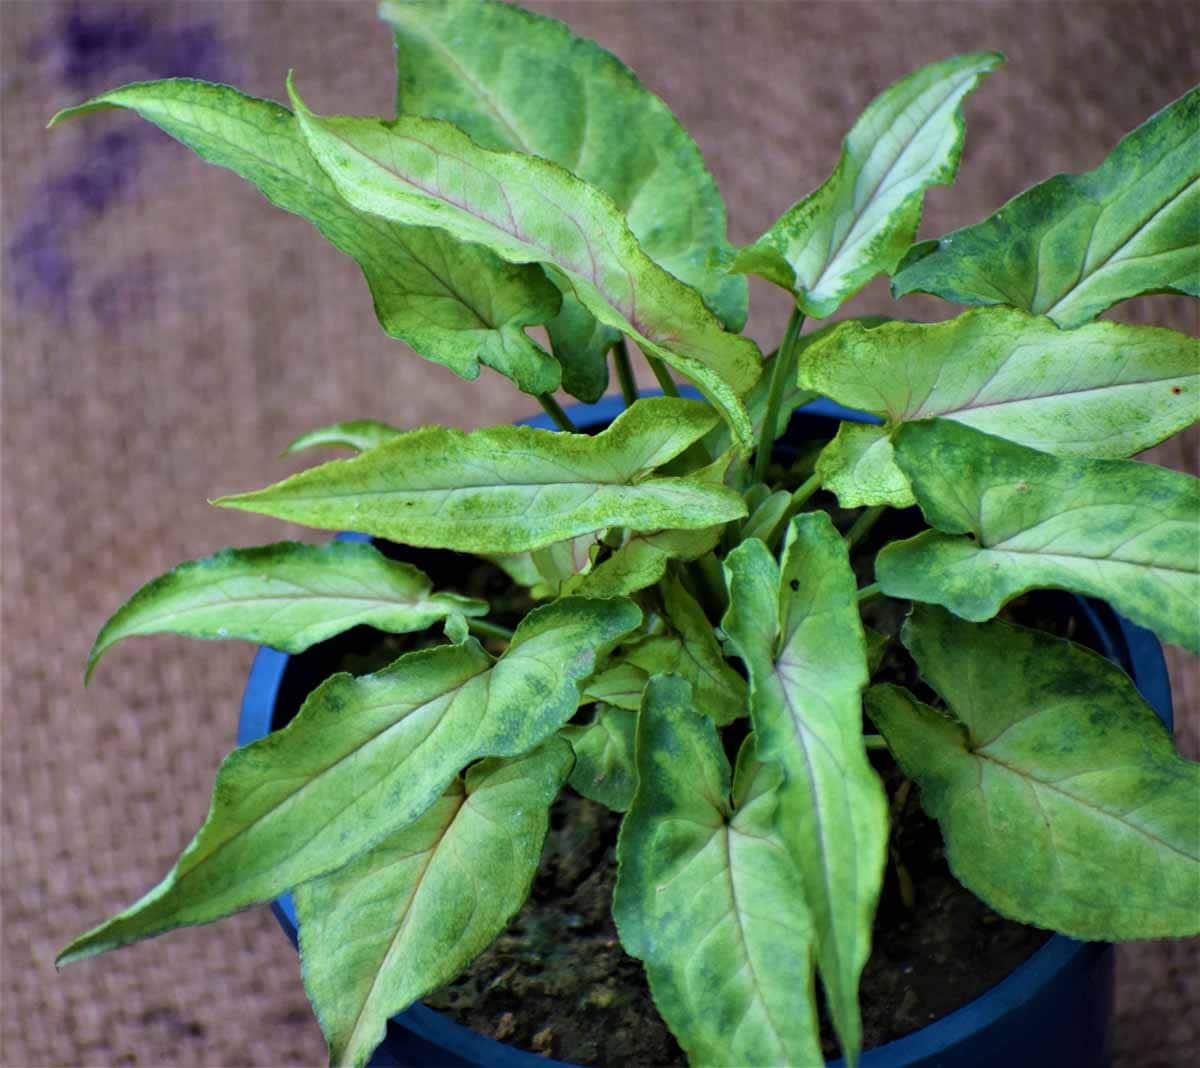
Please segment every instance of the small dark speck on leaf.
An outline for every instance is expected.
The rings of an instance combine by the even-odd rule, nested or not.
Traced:
[[[1178,395],[1183,392],[1182,387],[1176,386],[1171,387],[1171,391],[1174,395]]]
[[[789,583],[790,587],[793,592],[799,592],[800,584],[798,579],[793,578]]]

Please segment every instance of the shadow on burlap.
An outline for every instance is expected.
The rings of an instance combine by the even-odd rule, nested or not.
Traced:
[[[532,405],[494,375],[468,386],[381,336],[357,272],[303,223],[276,211],[236,178],[209,168],[133,117],[109,113],[45,134],[43,124],[56,109],[118,82],[179,73],[222,79],[279,99],[289,65],[316,110],[387,114],[390,104],[390,44],[367,2],[90,3],[73,18],[67,3],[3,2],[3,476],[4,624],[2,1064],[8,1068],[93,1065],[215,1066],[320,1064],[324,1050],[301,990],[295,956],[264,909],[203,930],[188,930],[55,974],[51,958],[68,937],[134,899],[162,875],[206,813],[213,770],[234,739],[239,693],[253,652],[242,646],[164,638],[129,643],[110,657],[85,693],[81,667],[94,629],[136,586],[180,560],[300,533],[280,524],[206,507],[205,498],[268,483],[301,465],[274,459],[285,442],[307,428],[349,417],[473,426],[525,414]],[[832,169],[844,130],[875,91],[919,64],[959,51],[999,47],[1011,60],[967,104],[969,138],[957,191],[930,194],[926,234],[978,219],[1025,186],[1058,170],[1092,168],[1123,133],[1188,88],[1200,35],[1200,6],[1180,3],[572,3],[542,6],[612,48],[670,103],[702,144],[730,205],[732,239],[746,242]],[[1189,1064],[1200,1049],[1197,948],[1194,942],[1126,947],[1120,951],[1118,1064],[1142,1068]],[[1196,668],[1171,651],[1182,749],[1200,756]],[[1162,297],[1122,308],[1118,316],[1195,331],[1194,309]],[[776,293],[756,288],[755,335],[777,338],[787,309]],[[1196,435],[1158,449],[1158,461],[1184,468]],[[887,291],[877,282],[857,308],[884,311]],[[944,317],[953,309],[927,300],[915,312]]]

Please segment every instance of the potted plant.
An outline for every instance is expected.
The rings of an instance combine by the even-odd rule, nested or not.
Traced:
[[[62,964],[293,893],[306,986],[336,1064],[365,1064],[394,1016],[451,981],[503,931],[534,883],[555,800],[569,790],[621,815],[612,911],[624,951],[643,962],[658,1011],[694,1063],[820,1065],[819,1002],[849,1064],[863,1049],[858,990],[885,877],[910,898],[894,827],[915,800],[938,825],[953,875],[1000,916],[1083,940],[1177,937],[1200,931],[1200,768],[1176,755],[1167,730],[1122,668],[1067,637],[1012,622],[1012,601],[1037,588],[1096,597],[1165,640],[1199,651],[1200,490],[1195,479],[1128,459],[1195,421],[1200,377],[1195,340],[1165,329],[1093,321],[1112,304],[1149,291],[1200,295],[1196,227],[1200,90],[1193,90],[1126,136],[1095,171],[1043,181],[974,226],[913,245],[925,189],[953,181],[964,135],[960,103],[1002,60],[986,51],[927,65],[884,91],[853,126],[833,174],[746,249],[726,244],[723,204],[695,146],[665,107],[613,57],[555,22],[488,0],[440,5],[384,2],[401,60],[397,119],[318,117],[288,80],[292,109],[187,79],[128,85],[58,115],[128,107],[306,219],[363,267],[384,330],[469,380],[486,365],[538,399],[557,428],[401,429],[359,421],[316,430],[292,446],[341,445],[358,453],[218,504],[378,539],[232,549],[181,566],[141,588],[100,630],[87,669],[122,638],[161,631],[246,639],[296,654],[363,624],[391,636],[386,667],[319,680],[288,725],[231,753],[219,769],[209,816],[170,874],[141,900],[67,946]],[[882,272],[898,296],[921,290],[973,307],[941,323],[854,318],[803,333]],[[742,330],[749,272],[785,288],[796,303],[780,347],[765,359]],[[777,448],[793,412],[817,396],[855,410],[820,448]],[[612,360],[625,410],[583,434],[553,394],[595,402],[607,387]],[[501,607],[469,587],[474,564],[502,568],[516,594]],[[389,545],[456,553],[443,588]],[[652,367],[665,395],[637,397],[629,341]],[[678,373],[703,399],[678,395]]]

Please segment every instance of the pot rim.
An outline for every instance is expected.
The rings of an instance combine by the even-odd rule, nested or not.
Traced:
[[[948,1051],[968,1037],[985,1030],[1028,1003],[1066,971],[1089,956],[1099,956],[1108,951],[1108,943],[1084,943],[1057,933],[996,985],[950,1013],[901,1038],[863,1051],[857,1062],[863,1068],[898,1066]],[[1173,729],[1172,700],[1162,647],[1153,633],[1126,620],[1103,602],[1076,598],[1105,646],[1105,654],[1129,674],[1143,697],[1169,729]],[[487,1037],[418,1002],[391,1022],[452,1053],[502,1068],[578,1068],[573,1063],[548,1059]],[[244,690],[236,744],[241,747],[270,733],[279,689],[291,655],[262,646],[255,656]],[[621,396],[607,396],[594,404],[573,404],[566,412],[577,425],[586,426],[612,421],[624,408]],[[820,398],[797,409],[797,415],[880,423],[878,418]],[[271,910],[294,945],[298,942],[296,914],[291,893],[286,893],[271,902]],[[548,416],[542,414],[519,420],[517,424],[555,430]],[[341,533],[338,540],[371,541],[367,534]],[[828,1061],[827,1068],[845,1068],[845,1060]],[[685,387],[680,394],[696,397],[696,391]],[[641,396],[657,396],[660,391],[644,391]]]

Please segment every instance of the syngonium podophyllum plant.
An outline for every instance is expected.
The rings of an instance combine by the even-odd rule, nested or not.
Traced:
[[[1072,641],[996,619],[1009,600],[1040,586],[1101,598],[1166,641],[1200,649],[1200,492],[1195,478],[1128,459],[1196,420],[1200,372],[1196,340],[1165,329],[1094,320],[1118,301],[1152,291],[1200,295],[1200,90],[1193,90],[1130,133],[1093,172],[1049,178],[976,225],[913,245],[925,189],[953,180],[963,144],[962,100],[1002,61],[994,52],[952,57],[917,70],[880,94],[851,129],[833,174],[745,249],[728,247],[723,203],[693,141],[617,59],[557,23],[496,3],[385,4],[399,60],[398,118],[319,117],[289,84],[292,110],[221,85],[178,79],[117,88],[57,117],[116,106],[131,109],[311,223],[363,267],[383,330],[468,380],[485,364],[543,403],[564,432],[501,425],[472,432],[352,421],[307,434],[293,446],[342,445],[359,453],[217,504],[495,561],[539,602],[511,632],[484,601],[435,589],[426,574],[363,543],[271,544],[186,563],[141,589],[100,631],[88,667],[121,638],[155,632],[247,639],[295,653],[360,623],[392,634],[444,629],[444,638],[368,675],[334,674],[312,691],[289,727],[232,753],[219,769],[210,814],[169,875],[138,902],[69,945],[66,963],[295,892],[306,986],[337,1064],[363,1065],[391,1016],[455,977],[503,928],[528,896],[555,799],[566,786],[624,814],[613,912],[625,949],[644,963],[659,1011],[695,1064],[820,1065],[815,975],[848,1061],[861,1047],[857,993],[888,853],[889,805],[874,760],[896,759],[941,827],[953,874],[1000,914],[1083,939],[1170,938],[1200,929],[1200,767],[1178,757],[1165,728],[1120,668]],[[919,290],[974,307],[942,323],[853,318],[803,334],[881,272],[898,296]],[[818,394],[866,413],[806,460],[773,462],[773,446],[795,408]],[[744,335],[749,272],[792,293],[796,307],[777,351],[766,359]],[[590,402],[605,392],[612,360],[627,407],[601,434],[578,433],[552,395],[559,390]],[[929,529],[885,544],[857,582],[850,555],[882,513],[917,505]],[[914,662],[935,704],[872,678],[887,644]],[[912,603],[898,640],[863,627],[861,606],[881,596]],[[653,367],[665,396],[637,399],[627,343]],[[705,398],[680,398],[673,371]]]

